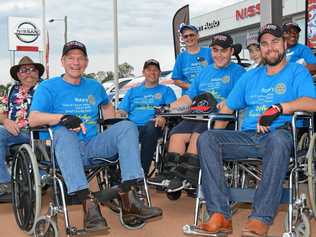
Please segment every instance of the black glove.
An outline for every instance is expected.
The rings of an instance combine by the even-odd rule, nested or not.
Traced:
[[[259,118],[259,125],[264,126],[270,126],[274,120],[278,118],[283,112],[283,108],[282,108],[281,104],[277,104],[270,106]]]
[[[60,120],[59,125],[66,127],[68,129],[74,129],[80,127],[80,125],[82,122],[82,121],[79,117],[72,115],[64,115]]]
[[[191,112],[194,113],[211,113],[216,111],[218,109],[216,108],[217,102],[216,100],[211,93],[205,92],[195,97],[192,102],[191,108]]]

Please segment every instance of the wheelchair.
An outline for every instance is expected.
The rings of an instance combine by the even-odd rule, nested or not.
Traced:
[[[31,144],[23,144],[15,155],[12,167],[12,180],[13,188],[12,193],[13,209],[16,221],[20,229],[30,235],[39,236],[51,236],[58,237],[57,214],[63,214],[64,224],[67,236],[79,235],[87,233],[84,229],[80,229],[72,225],[69,218],[67,204],[80,204],[75,196],[67,195],[65,184],[64,182],[52,149],[54,141],[52,128],[47,127],[43,128],[31,128]],[[115,199],[119,188],[113,187],[114,183],[119,183],[120,181],[115,174],[119,168],[118,156],[116,154],[116,159],[106,159],[97,157],[92,160],[96,163],[85,167],[88,182],[95,178],[100,191],[94,193],[99,202],[104,203],[111,201],[113,210],[121,213],[119,204]],[[49,203],[46,215],[41,215],[42,190],[50,189],[51,199]],[[146,205],[151,206],[151,202],[148,189],[145,181],[144,184],[144,190],[141,190],[140,194]],[[122,216],[120,213],[120,221],[123,226],[129,229],[137,229],[143,227],[145,223],[132,227],[124,223]],[[44,141],[45,146],[39,146],[36,144],[44,144],[40,137],[39,133],[48,133],[48,139]]]
[[[293,133],[293,145],[294,143],[293,156],[290,160],[289,171],[285,183],[286,188],[283,188],[282,198],[281,203],[288,204],[288,211],[284,221],[285,230],[282,237],[306,237],[311,236],[310,227],[310,217],[316,218],[315,212],[316,200],[315,186],[316,176],[316,149],[315,145],[316,139],[316,134],[313,133],[313,118],[311,113],[301,112],[296,112],[293,116],[291,124]],[[240,160],[225,160],[224,164],[224,172],[226,184],[230,192],[230,203],[233,215],[237,211],[238,203],[251,203],[258,183],[261,179],[262,173],[260,166],[261,162],[258,158],[247,158]],[[208,233],[201,230],[197,227],[199,223],[204,222],[209,218],[206,207],[201,185],[201,171],[200,169],[197,195],[195,204],[194,217],[194,225],[183,225],[183,232],[188,235],[211,236],[226,236],[226,234],[222,234],[217,235]],[[308,131],[298,139],[298,129],[296,126],[298,120],[305,120],[308,124]],[[301,191],[301,187],[305,182],[299,179],[300,174],[307,176],[310,208],[308,206],[307,195]],[[234,119],[223,115],[215,116],[209,118],[209,127],[216,120],[227,120]]]

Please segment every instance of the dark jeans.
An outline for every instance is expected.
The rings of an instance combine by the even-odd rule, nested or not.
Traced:
[[[223,166],[223,160],[242,159],[252,157],[262,158],[262,168],[263,174],[262,179],[255,193],[250,218],[261,220],[267,224],[271,224],[281,200],[282,192],[282,185],[286,175],[293,146],[292,135],[288,130],[282,129],[278,129],[266,134],[258,134],[255,132],[244,132],[224,130],[213,130],[207,131],[201,134],[198,140],[198,149],[202,172],[202,187],[209,213],[220,212],[227,218],[231,218],[231,212],[229,202],[229,191],[225,184],[225,180]]]
[[[162,129],[159,127],[155,127],[155,123],[151,121],[142,126],[138,126],[139,134],[139,140],[141,144],[141,162],[144,172],[145,175],[147,175],[149,171],[151,163],[152,162],[157,143],[158,139],[162,136]]]

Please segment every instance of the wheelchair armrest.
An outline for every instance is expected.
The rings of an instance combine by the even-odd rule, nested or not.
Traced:
[[[97,121],[100,125],[105,126],[112,125],[118,122],[124,121],[125,120],[129,120],[126,118],[110,118],[108,119],[98,119]]]
[[[237,115],[236,114],[232,114],[216,113],[218,114],[213,113],[215,114],[211,114],[207,117],[209,117],[209,120],[211,123],[217,121],[237,121],[238,119]]]
[[[48,131],[49,128],[51,128],[47,125],[43,125],[43,126],[34,127],[30,127],[29,130],[31,132],[37,132],[44,131]]]
[[[296,111],[293,115],[293,117],[297,118],[301,117],[305,118],[303,117],[309,118],[313,116],[313,113],[312,112],[300,111]]]

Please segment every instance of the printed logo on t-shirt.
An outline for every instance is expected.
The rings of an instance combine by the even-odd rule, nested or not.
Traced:
[[[88,102],[90,105],[94,105],[96,103],[95,98],[93,95],[89,95],[88,98]]]
[[[222,81],[224,84],[229,83],[230,79],[230,77],[226,75],[227,76],[223,76],[222,79]]]
[[[201,65],[205,67],[208,66],[208,63],[204,57],[197,57],[197,61],[200,62]]]
[[[278,94],[284,94],[286,91],[286,85],[283,83],[278,83],[275,87],[275,92]]]
[[[156,93],[154,96],[154,97],[156,100],[160,100],[162,96],[161,93]]]

